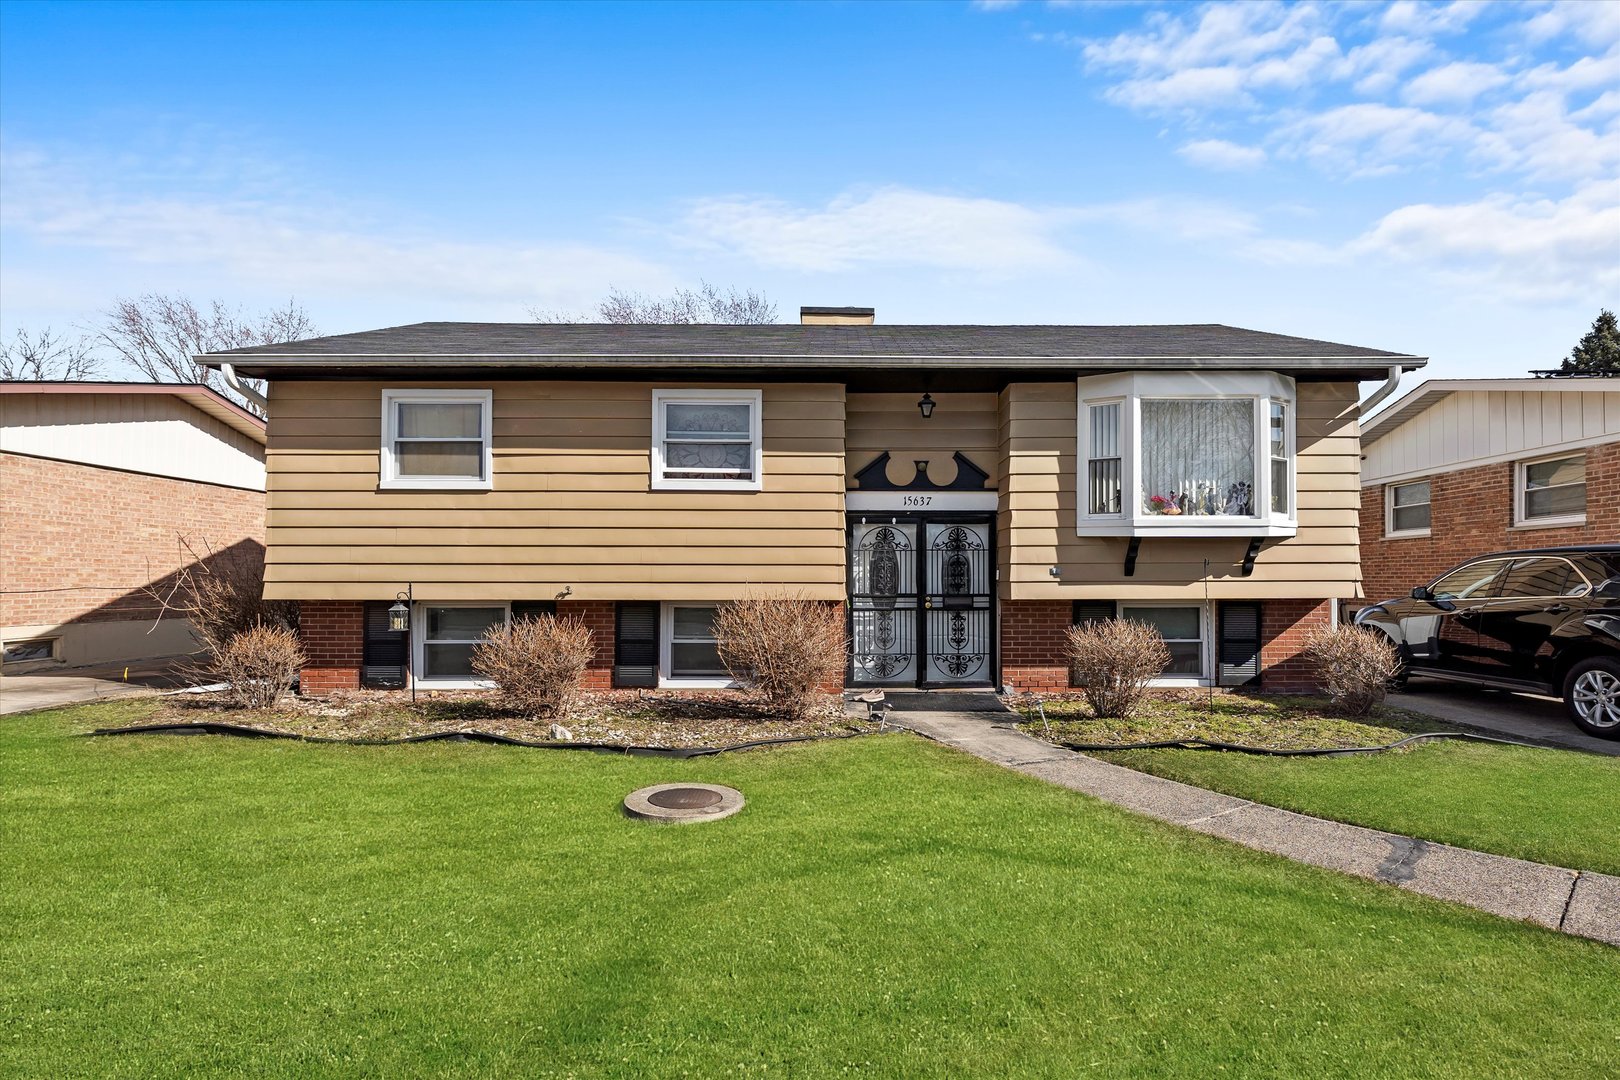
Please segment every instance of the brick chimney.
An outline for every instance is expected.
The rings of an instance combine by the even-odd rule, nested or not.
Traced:
[[[868,307],[847,307],[800,306],[800,325],[825,325],[868,326],[874,323],[875,309]]]

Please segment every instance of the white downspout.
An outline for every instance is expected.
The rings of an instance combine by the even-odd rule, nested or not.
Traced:
[[[1397,389],[1402,378],[1403,370],[1401,366],[1395,365],[1388,368],[1386,381],[1371,396],[1360,404],[1360,413],[1363,418],[1374,408],[1392,395]]]
[[[221,363],[221,371],[228,386],[267,416],[269,407],[269,401],[264,395],[247,385],[238,377],[230,363]]]

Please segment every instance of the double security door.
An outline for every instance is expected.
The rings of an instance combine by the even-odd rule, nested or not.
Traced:
[[[849,612],[852,647],[850,681],[857,686],[994,686],[996,678],[995,653],[993,519],[982,515],[907,516],[870,514],[852,517],[849,546]]]

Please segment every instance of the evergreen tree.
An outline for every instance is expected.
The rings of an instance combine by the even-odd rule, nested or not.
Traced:
[[[1620,326],[1613,311],[1603,309],[1588,331],[1562,362],[1561,371],[1567,373],[1597,374],[1620,376]]]

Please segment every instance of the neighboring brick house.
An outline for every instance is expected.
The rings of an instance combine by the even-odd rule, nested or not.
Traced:
[[[1361,547],[1366,598],[1373,601],[1403,595],[1464,560],[1493,551],[1576,544],[1620,542],[1620,377],[1434,380],[1417,387],[1363,424]]]
[[[529,612],[582,618],[596,633],[595,686],[726,686],[710,624],[718,604],[753,594],[793,594],[844,607],[851,639],[850,686],[1066,688],[1064,631],[1079,620],[1124,616],[1157,625],[1174,656],[1166,684],[1305,689],[1301,637],[1362,592],[1358,548],[1360,383],[1423,366],[1417,356],[1220,326],[875,326],[871,309],[802,309],[800,325],[703,326],[426,323],[206,355],[199,362],[269,382],[267,597],[300,603],[307,693],[412,683],[424,689],[472,687],[471,648],[486,629]],[[409,632],[391,630],[388,608],[411,596]]]
[[[164,604],[147,590],[165,594],[181,566],[197,561],[260,560],[264,545],[264,421],[204,385],[4,382],[0,384],[0,633],[8,673],[54,664],[74,666],[190,653],[196,647],[185,619],[165,616]]]

